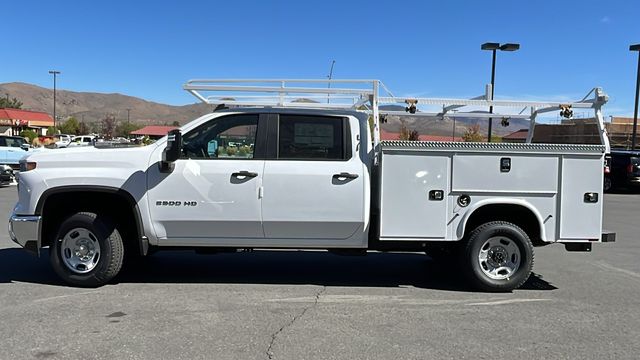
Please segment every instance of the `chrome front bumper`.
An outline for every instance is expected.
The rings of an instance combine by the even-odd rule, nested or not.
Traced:
[[[20,215],[12,214],[9,220],[8,229],[12,241],[21,246],[30,252],[39,255],[40,243],[41,245],[40,236],[41,216],[29,215]]]

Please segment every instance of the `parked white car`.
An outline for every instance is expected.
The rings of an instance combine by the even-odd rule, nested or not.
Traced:
[[[88,146],[92,146],[93,145],[96,138],[95,136],[91,135],[78,135],[80,136],[75,136],[73,137],[68,145],[68,147]]]
[[[56,140],[56,147],[59,148],[64,148],[68,147],[72,140],[72,136],[71,135],[63,134],[59,134],[54,136]]]

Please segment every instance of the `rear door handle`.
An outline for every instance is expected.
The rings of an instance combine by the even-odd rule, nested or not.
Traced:
[[[355,179],[359,177],[359,175],[345,172],[341,172],[343,173],[335,174],[334,173],[333,178],[340,179],[340,178],[349,179]]]
[[[232,173],[232,177],[238,177],[253,178],[258,176],[258,173],[254,172],[244,171],[238,171],[240,172],[236,172]]]

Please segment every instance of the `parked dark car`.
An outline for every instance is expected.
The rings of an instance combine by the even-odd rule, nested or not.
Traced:
[[[14,173],[11,167],[7,165],[0,165],[0,186],[10,184],[13,180]]]
[[[611,157],[608,175],[606,174],[607,170],[605,166],[605,192],[606,190],[608,179],[610,184],[610,189],[621,188],[640,188],[640,151],[622,150],[613,149],[611,152]]]

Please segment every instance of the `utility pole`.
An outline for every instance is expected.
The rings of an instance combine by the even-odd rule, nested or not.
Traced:
[[[58,74],[60,74],[60,71],[54,70],[50,70],[49,73],[53,75],[53,86],[54,84],[53,91],[53,111],[54,127],[58,126],[57,125],[56,108],[56,79]]]
[[[452,141],[455,141],[456,123],[456,119],[455,112],[457,112],[458,111],[454,109],[450,111],[454,113],[453,120],[453,126],[452,137]]]
[[[130,123],[130,110],[132,109],[128,108],[126,109],[127,111],[127,125],[131,124]]]
[[[337,61],[333,60],[332,61],[329,74],[328,77],[329,82],[328,83],[328,89],[330,89],[331,85],[332,75],[334,66],[336,62]],[[329,100],[330,96],[328,93],[327,98],[327,103],[329,103]]]
[[[633,126],[631,150],[635,150],[636,143],[637,129],[638,107],[638,98],[640,94],[640,54],[639,52],[638,61],[637,77],[636,86],[635,98],[634,119]],[[635,45],[631,45],[629,49],[631,51],[635,51],[640,52],[640,43]]]

